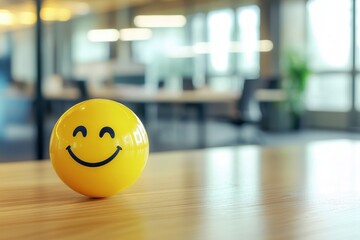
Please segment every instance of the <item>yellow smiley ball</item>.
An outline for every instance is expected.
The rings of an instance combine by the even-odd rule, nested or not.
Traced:
[[[52,132],[50,142],[50,158],[55,171],[65,184],[77,192],[90,197],[107,197],[118,193],[133,184],[140,176],[146,164],[149,152],[149,143],[147,134],[143,125],[139,119],[129,108],[115,101],[103,99],[92,99],[76,104],[64,113],[59,119],[55,125]]]

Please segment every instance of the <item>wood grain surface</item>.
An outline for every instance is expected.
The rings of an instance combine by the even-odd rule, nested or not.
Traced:
[[[0,239],[281,239],[360,239],[360,142],[344,140],[320,142],[299,146],[265,147],[247,146],[151,154],[143,176],[131,187],[122,193],[106,199],[90,199],[74,192],[62,183],[56,175],[49,161],[32,161],[0,164]]]

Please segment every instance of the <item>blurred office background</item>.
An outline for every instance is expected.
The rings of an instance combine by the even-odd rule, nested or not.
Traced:
[[[102,92],[105,97],[107,90],[133,92],[132,101],[119,100],[133,109],[145,123],[150,139],[151,151],[161,151],[244,144],[281,144],[329,138],[357,138],[359,126],[358,118],[360,106],[360,0],[155,0],[93,0],[89,1],[67,0],[38,1],[16,0],[0,0],[0,161],[48,158],[48,142],[51,130],[58,117],[69,107],[79,101],[97,96],[94,92]],[[287,79],[286,71],[288,51],[296,52],[304,57],[311,71],[303,97],[304,109],[295,127],[291,121],[285,98],[278,98]],[[205,119],[198,115],[197,107],[189,101],[179,104],[164,101],[147,103],[133,100],[145,92],[155,96],[157,92],[181,95],[182,91],[204,91],[238,95],[240,99],[206,103]],[[236,122],[233,118],[241,103],[241,97],[246,96],[245,81],[260,81],[257,90],[266,89],[265,98],[252,93],[253,101],[247,101],[245,109],[249,117]],[[37,24],[36,11],[41,5],[41,22]],[[199,130],[205,125],[206,131],[206,144]],[[38,152],[38,144],[43,144],[42,153]],[[41,26],[40,38],[36,29]],[[41,95],[37,88],[41,81]],[[36,65],[40,58],[41,66]]]

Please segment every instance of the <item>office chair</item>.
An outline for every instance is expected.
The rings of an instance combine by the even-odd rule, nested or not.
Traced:
[[[253,114],[254,106],[256,102],[255,95],[256,91],[260,86],[260,80],[258,79],[245,79],[243,85],[243,87],[241,95],[236,105],[236,113],[233,119],[231,119],[234,124],[243,125],[241,124],[248,123],[257,123],[259,119]]]
[[[77,80],[75,83],[75,85],[78,89],[80,93],[80,96],[81,100],[85,100],[89,98],[89,94],[87,86],[87,84],[86,80]]]
[[[281,120],[283,118],[279,115],[279,111],[277,107],[277,104],[271,101],[262,101],[264,102],[259,102],[259,106],[260,110],[262,116],[261,121],[259,124],[262,130],[265,131],[282,131],[287,128],[285,127]],[[273,76],[270,76],[261,80],[262,84],[261,88],[271,90],[278,90],[282,89],[282,80],[281,76],[275,76],[277,75]]]
[[[242,142],[260,144],[262,141],[261,132],[258,127],[260,121],[258,105],[255,96],[256,91],[260,86],[260,79],[245,79],[243,85],[242,93],[236,105],[236,110],[234,115],[228,116],[225,121],[230,123],[237,127],[242,127],[242,128],[246,126],[255,128],[255,130],[251,137],[241,138],[241,132],[239,131],[237,138],[237,142]]]
[[[195,90],[195,87],[193,82],[193,78],[191,77],[183,77],[182,82],[182,89],[185,90]]]

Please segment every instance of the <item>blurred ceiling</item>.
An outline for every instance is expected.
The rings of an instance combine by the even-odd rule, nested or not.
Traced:
[[[146,5],[151,3],[154,0],[90,0],[86,1],[72,0],[49,0],[47,1],[43,1],[43,8],[41,14],[42,19],[45,21],[67,21],[74,17],[84,15],[91,13],[98,13],[102,12],[113,11],[117,9],[133,7]],[[35,11],[35,1],[31,0],[0,0],[0,30],[5,31],[25,27],[34,24],[36,20]]]
[[[188,1],[186,0],[64,0],[48,0],[43,2],[43,7],[54,7],[67,8],[75,11],[75,15],[79,11],[86,11],[95,12],[110,11],[118,9],[138,6],[142,6],[151,4],[159,6],[159,4],[163,5],[164,3],[177,2]],[[19,11],[24,10],[34,9],[34,5],[35,1],[31,0],[0,0],[0,9],[10,9]],[[207,0],[199,0],[205,2]]]
[[[60,0],[50,0],[46,1],[43,1],[43,7],[60,8],[66,8],[73,12],[74,15],[87,13],[92,12],[110,11],[116,9],[135,6],[145,4],[153,1],[151,0],[89,0],[85,1],[73,0],[66,1]],[[33,0],[0,0],[0,9],[7,9],[11,11],[23,11],[34,10],[35,5]]]
[[[43,3],[43,9],[41,13],[41,16],[44,21],[67,21],[72,18],[91,13],[97,13],[113,11],[124,8],[132,8],[134,14],[184,14],[190,11],[199,11],[199,6],[207,6],[204,8],[219,8],[231,5],[235,3],[253,2],[257,0],[45,0]],[[34,24],[36,20],[35,13],[35,0],[0,0],[0,31],[5,31],[25,27]]]

